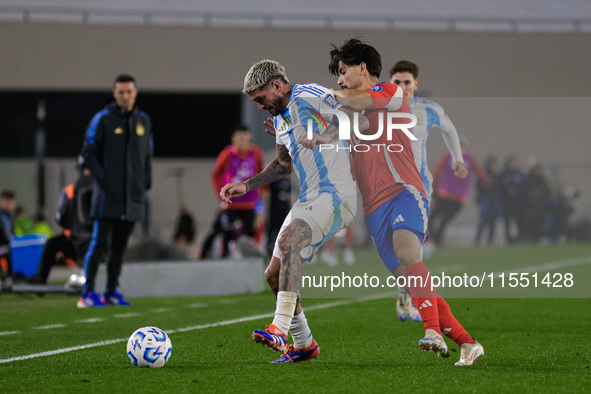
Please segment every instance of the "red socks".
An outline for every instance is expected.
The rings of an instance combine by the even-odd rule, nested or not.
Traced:
[[[444,334],[460,346],[465,343],[475,344],[475,341],[458,321],[452,313],[450,308],[446,301],[437,294],[437,306],[439,317],[439,323],[443,334]]]
[[[429,271],[422,261],[407,266],[404,270],[407,280],[407,286],[414,303],[417,308],[425,326],[425,330],[432,329],[441,334],[437,298],[438,296],[435,290],[431,288],[431,276]]]
[[[452,313],[448,304],[431,286],[431,276],[429,271],[423,262],[418,262],[409,266],[404,269],[404,273],[407,278],[407,286],[414,302],[425,325],[425,330],[432,329],[441,334],[444,334],[459,345],[466,343],[474,344],[475,341],[458,321]]]

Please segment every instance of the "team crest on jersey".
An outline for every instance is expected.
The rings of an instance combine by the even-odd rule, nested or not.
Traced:
[[[383,90],[383,87],[379,85],[375,84],[377,85],[373,85],[370,89],[375,92],[378,92]]]
[[[121,127],[117,127],[114,131],[115,134],[119,135],[123,133],[123,129]]]
[[[142,136],[145,134],[145,129],[143,125],[144,124],[138,123],[136,127],[136,134],[141,137]]]
[[[338,103],[336,99],[332,96],[331,96],[328,95],[323,98],[323,102],[329,106],[330,107],[334,109],[338,106]]]

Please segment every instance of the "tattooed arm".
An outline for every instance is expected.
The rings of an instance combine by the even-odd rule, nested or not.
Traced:
[[[286,146],[277,144],[277,156],[263,171],[242,183],[230,183],[225,185],[220,192],[220,198],[226,202],[231,203],[231,198],[239,197],[245,194],[249,191],[269,184],[290,174],[292,170],[292,165],[291,158],[287,149]]]

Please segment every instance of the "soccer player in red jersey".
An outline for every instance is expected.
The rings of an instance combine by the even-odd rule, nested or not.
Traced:
[[[484,354],[483,347],[471,337],[453,315],[448,304],[431,286],[431,274],[420,258],[420,246],[428,237],[426,232],[429,208],[421,177],[417,169],[411,147],[411,136],[404,124],[408,119],[399,118],[397,113],[409,114],[410,110],[401,88],[394,84],[377,82],[382,68],[380,55],[375,48],[356,39],[349,39],[340,48],[335,47],[331,52],[330,72],[338,77],[338,84],[342,89],[333,91],[339,103],[358,111],[363,111],[370,122],[370,128],[351,137],[351,157],[352,169],[363,198],[363,204],[367,227],[387,268],[396,276],[406,275],[409,291],[425,325],[425,337],[418,341],[421,349],[445,356],[449,355],[442,333],[461,346],[461,358],[455,365],[471,365],[479,357]],[[389,120],[393,121],[397,128],[388,133]]]

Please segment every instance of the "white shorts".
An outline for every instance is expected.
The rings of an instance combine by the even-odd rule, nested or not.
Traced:
[[[320,246],[331,238],[339,231],[343,229],[353,222],[356,213],[357,205],[357,195],[351,196],[342,196],[338,194],[322,193],[315,199],[304,202],[298,201],[293,205],[289,213],[286,217],[276,239],[273,251],[273,256],[279,258],[281,257],[278,243],[282,233],[290,224],[293,219],[301,219],[310,225],[312,232],[312,240],[310,245],[301,250],[301,256],[304,260],[309,261]]]

